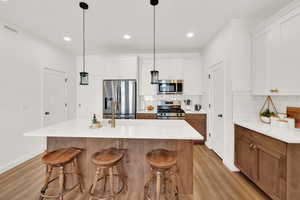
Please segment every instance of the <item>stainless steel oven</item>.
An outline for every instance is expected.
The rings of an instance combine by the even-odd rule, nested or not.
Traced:
[[[160,80],[158,86],[158,94],[183,94],[183,80]]]

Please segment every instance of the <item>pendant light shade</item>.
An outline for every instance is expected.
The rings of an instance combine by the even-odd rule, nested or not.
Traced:
[[[157,1],[159,0],[150,0],[150,2],[153,7],[153,18],[154,16],[153,25],[153,70],[149,73],[151,73],[151,84],[158,84],[159,82],[159,71],[156,70],[156,14],[155,9],[159,2]]]
[[[158,84],[159,82],[159,71],[155,70],[152,70],[151,73],[151,84]]]
[[[79,5],[83,12],[83,70],[84,71],[80,72],[80,85],[88,85],[89,83],[88,73],[85,70],[86,66],[86,62],[85,47],[86,43],[85,45],[85,12],[88,8],[88,4],[87,4],[84,2],[80,2],[80,4]]]

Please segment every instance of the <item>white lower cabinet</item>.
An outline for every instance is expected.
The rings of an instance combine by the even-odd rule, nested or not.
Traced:
[[[270,25],[262,30],[256,32],[253,37],[253,63],[252,86],[253,94],[258,95],[300,95],[299,79],[300,69],[300,26],[300,8],[298,8],[293,10]]]

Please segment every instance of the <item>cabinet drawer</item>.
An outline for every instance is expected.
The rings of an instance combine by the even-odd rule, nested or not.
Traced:
[[[246,138],[249,140],[251,140],[251,142],[270,150],[270,151],[274,151],[281,154],[286,155],[287,149],[287,144],[278,140],[272,138],[248,129],[240,126],[235,126],[235,137],[240,138]]]
[[[137,119],[156,119],[156,114],[149,114],[141,113],[137,113],[136,116]]]

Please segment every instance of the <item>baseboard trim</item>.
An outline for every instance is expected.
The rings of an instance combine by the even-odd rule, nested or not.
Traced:
[[[45,151],[41,150],[40,151],[34,152],[26,155],[7,164],[3,166],[0,166],[0,175],[16,167],[24,162],[33,158],[39,155]]]
[[[223,160],[223,164],[231,171],[234,172],[239,172],[240,171],[233,163],[229,163]]]

